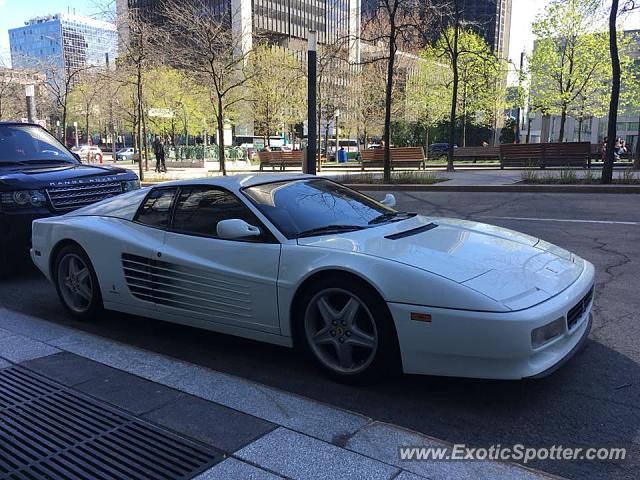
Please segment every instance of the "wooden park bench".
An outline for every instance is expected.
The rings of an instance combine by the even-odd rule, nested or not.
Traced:
[[[390,149],[391,161],[391,169],[397,168],[416,168],[420,169],[424,167],[424,151],[422,147],[397,147]],[[366,149],[361,151],[361,162],[363,171],[367,168],[384,168],[384,149]]]
[[[470,159],[474,161],[482,159],[483,160],[498,160],[500,156],[500,147],[490,147],[474,146],[472,147],[461,147],[454,149],[454,160],[465,160]]]
[[[565,166],[580,167],[590,167],[591,149],[591,144],[588,142],[572,142],[568,143],[550,143],[528,144],[504,144],[500,146],[500,166],[502,170],[505,167],[537,167],[541,168]]]
[[[281,152],[281,170],[285,170],[287,167],[291,167],[302,168],[304,157],[304,151],[292,151],[290,152]]]
[[[260,163],[260,168],[261,172],[265,167],[272,167],[272,171],[278,168],[278,170],[284,170],[288,167],[302,167],[304,151],[295,151],[289,152],[277,151],[275,152],[258,152],[258,155]]]
[[[274,171],[276,167],[281,168],[282,162],[281,152],[270,152],[262,151],[258,152],[258,156],[260,163],[259,168],[261,172],[265,167],[271,167]]]

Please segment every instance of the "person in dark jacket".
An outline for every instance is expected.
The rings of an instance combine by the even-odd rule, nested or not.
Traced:
[[[156,164],[155,171],[158,173],[163,172],[167,172],[165,162],[164,139],[156,135],[153,145],[154,154],[156,158]]]

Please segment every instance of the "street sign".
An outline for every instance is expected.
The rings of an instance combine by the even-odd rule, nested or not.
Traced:
[[[152,108],[148,110],[148,115],[151,117],[170,118],[174,118],[175,114],[172,109],[162,108]]]

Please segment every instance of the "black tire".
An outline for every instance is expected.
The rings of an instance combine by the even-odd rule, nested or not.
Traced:
[[[63,306],[69,315],[78,320],[83,321],[88,321],[97,318],[102,314],[104,310],[99,283],[95,271],[89,258],[85,251],[79,246],[75,244],[70,244],[61,249],[56,256],[53,267],[52,275],[58,296]],[[69,256],[73,256],[82,260],[86,266],[91,284],[92,288],[91,293],[91,297],[87,304],[86,308],[78,309],[69,304],[68,297],[64,294],[63,287],[64,280],[62,277],[61,267],[65,261]]]
[[[394,324],[387,306],[374,289],[362,281],[349,276],[338,275],[334,277],[324,277],[305,290],[297,304],[295,331],[298,343],[315,364],[334,380],[345,383],[366,383],[380,380],[394,373],[400,373],[400,359],[398,341]],[[315,308],[313,303],[323,292],[336,293],[339,297],[344,291],[357,298],[363,305],[362,312],[358,315],[363,315],[372,320],[377,338],[376,347],[368,362],[363,362],[364,367],[357,371],[347,372],[331,368],[321,356],[318,346],[314,347],[307,324],[307,315]],[[337,342],[330,344],[327,349],[333,348],[337,351]]]

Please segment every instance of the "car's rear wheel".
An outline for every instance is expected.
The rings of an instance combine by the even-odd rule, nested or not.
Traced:
[[[305,293],[303,300],[303,333],[305,345],[313,360],[334,378],[341,381],[356,382],[377,379],[388,373],[397,366],[397,336],[386,305],[367,285],[344,278],[323,279]]]
[[[56,258],[54,269],[55,283],[60,300],[67,311],[74,317],[80,320],[90,320],[103,311],[103,306],[97,277],[89,258],[82,248],[76,245],[68,245],[61,250]]]

